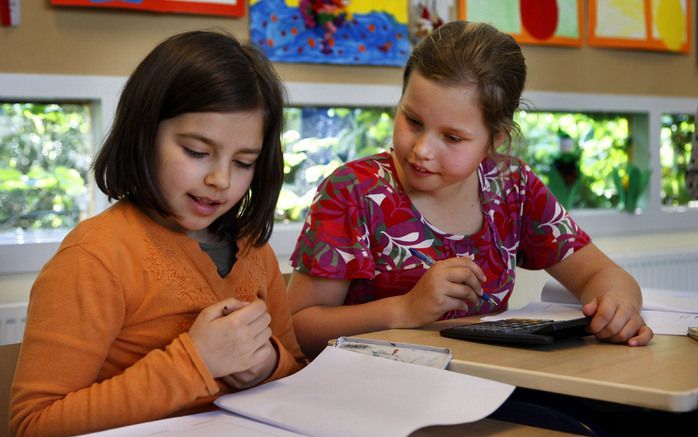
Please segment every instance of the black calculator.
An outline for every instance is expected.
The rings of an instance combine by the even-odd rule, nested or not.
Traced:
[[[501,343],[514,345],[529,346],[551,344],[557,341],[591,335],[586,329],[591,317],[583,317],[574,319],[561,321],[538,319],[530,319],[514,318],[492,321],[485,321],[472,324],[453,327],[441,330],[440,335],[451,338],[481,342]]]

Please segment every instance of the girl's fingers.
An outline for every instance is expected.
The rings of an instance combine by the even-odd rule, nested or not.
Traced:
[[[635,336],[630,338],[627,343],[630,346],[641,346],[645,345],[649,343],[653,337],[653,332],[650,327],[646,325],[642,325]]]
[[[253,335],[257,335],[266,329],[268,329],[271,322],[271,316],[266,311],[257,318],[251,322],[247,325],[249,330]]]
[[[466,301],[472,304],[476,304],[480,300],[479,295],[475,289],[468,284],[456,283],[451,283],[443,289],[443,292],[447,298],[450,298],[461,301],[461,302]],[[480,290],[479,286],[476,290]]]
[[[249,325],[253,323],[253,322],[266,314],[266,305],[264,301],[260,299],[250,302],[244,302],[244,305],[238,307],[228,313],[232,315],[241,323]]]
[[[475,278],[480,282],[486,282],[486,277],[484,272],[479,265],[474,262],[471,258],[467,257],[455,257],[440,261],[438,264],[442,264],[446,267],[450,268],[465,269],[474,275]]]
[[[256,345],[257,345],[256,350],[257,351],[265,346],[272,334],[271,328],[267,327],[258,332],[257,334],[254,338]]]
[[[271,322],[271,316],[266,310],[266,305],[263,300],[256,300],[235,312],[228,317],[236,318],[235,322],[240,329],[239,333],[250,340],[250,349],[254,350],[260,347],[268,340],[271,335],[271,330],[269,326]]]
[[[211,305],[203,309],[199,315],[209,322],[223,316],[225,316],[235,311],[248,305],[250,303],[233,298],[227,298]]]
[[[591,315],[592,319],[589,325],[589,332],[593,333],[598,338],[605,339],[612,336],[612,328],[611,323],[616,320],[615,332],[619,331],[625,323],[626,317],[623,321],[623,325],[618,326],[617,320],[623,319],[622,315],[617,314],[619,310],[619,306],[615,303],[606,301],[600,302],[596,299],[594,300],[583,307],[583,311],[587,315]],[[596,307],[593,314],[588,314],[584,310],[589,305]]]
[[[617,343],[626,343],[631,346],[640,346],[648,343],[653,338],[653,332],[644,322],[639,314],[632,308],[625,306],[611,305],[606,302],[600,305],[598,300],[594,299],[593,301],[584,305],[583,310],[584,314],[593,316],[592,321],[589,326],[589,331],[596,337],[601,340]]]

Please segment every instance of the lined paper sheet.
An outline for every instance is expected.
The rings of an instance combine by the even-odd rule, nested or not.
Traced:
[[[328,346],[310,365],[294,375],[241,392],[223,396],[216,401],[217,406],[238,414],[293,431],[312,436],[332,437],[359,436],[403,437],[415,430],[429,425],[465,423],[480,420],[495,411],[510,395],[515,386],[444,370],[384,359]]]

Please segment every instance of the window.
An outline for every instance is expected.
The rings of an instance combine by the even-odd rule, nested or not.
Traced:
[[[551,190],[562,204],[568,209],[577,208],[601,209],[618,207],[621,199],[616,181],[615,173],[625,176],[625,170],[630,162],[633,145],[629,128],[632,123],[632,116],[625,114],[542,112],[520,111],[514,117],[521,128],[523,137],[522,142],[516,145],[514,153],[530,165],[534,171]]]
[[[40,164],[16,182],[17,173],[12,169],[11,156],[5,155],[0,159],[1,185],[15,177],[16,181],[2,187],[3,195],[10,195],[11,189],[26,182],[26,191],[31,192],[30,184],[40,183],[51,195],[41,198],[35,195],[36,204],[28,205],[29,198],[9,207],[2,199],[3,209],[23,211],[22,207],[33,206],[35,213],[21,212],[18,220],[7,216],[2,221],[4,238],[0,240],[0,274],[38,271],[56,250],[59,244],[76,219],[99,212],[107,206],[106,197],[89,189],[87,168],[91,162],[94,151],[92,146],[100,144],[110,125],[125,78],[94,76],[73,76],[0,73],[0,102],[21,106],[8,109],[3,105],[3,119],[0,123],[3,139],[0,148],[13,150],[4,140],[16,129],[25,129],[25,144],[41,143],[42,147],[34,149],[36,159],[29,160]],[[11,126],[7,125],[9,111],[20,112],[35,115],[23,118],[34,121],[21,128],[23,122],[14,119]],[[69,128],[63,132],[51,125],[61,116]],[[15,155],[18,162],[26,159],[23,152]],[[59,137],[72,138],[65,143],[62,138],[58,145]],[[16,162],[14,169],[19,171],[17,167],[22,163]],[[32,127],[36,132],[28,133]]]
[[[672,206],[698,206],[698,201],[689,199],[685,181],[686,171],[689,165],[692,147],[692,140],[695,130],[695,117],[690,114],[664,114],[661,118],[661,139],[660,153],[662,182],[661,187],[661,199],[663,205]]]
[[[90,105],[82,103],[55,103],[7,102],[0,104],[0,202],[4,205],[0,213],[0,241],[15,242],[35,241],[41,238],[50,238],[53,233],[59,239],[82,219],[91,214],[88,171],[92,157],[91,124]]]
[[[285,111],[285,131],[283,137],[285,172],[284,182],[277,208],[277,221],[286,223],[303,221],[319,183],[342,163],[386,150],[392,134],[392,110],[388,108],[308,107],[288,107]]]
[[[662,231],[695,231],[698,220],[698,209],[695,202],[681,200],[680,187],[684,170],[680,155],[688,156],[687,142],[681,143],[681,132],[695,131],[695,120],[684,114],[695,114],[698,100],[689,98],[538,92],[533,91],[524,95],[536,117],[521,123],[528,141],[525,151],[538,157],[531,165],[544,167],[534,169],[545,179],[544,170],[552,168],[553,158],[559,152],[560,139],[569,136],[581,151],[580,174],[597,182],[589,183],[590,193],[580,196],[573,212],[578,223],[594,237]],[[376,152],[389,143],[392,109],[400,98],[401,86],[322,83],[287,83],[291,105],[286,112],[287,123],[284,141],[287,172],[271,242],[281,262],[286,261],[295,244],[305,212],[317,182],[341,161]],[[109,129],[125,78],[118,77],[13,74],[0,73],[0,102],[52,102],[88,105],[92,132],[87,134],[86,144],[99,145]],[[36,272],[55,251],[67,228],[55,229],[56,235],[35,240],[25,239],[23,243],[0,241],[0,273]],[[621,212],[616,182],[607,177],[614,172],[608,166],[595,163],[600,155],[613,160],[621,178],[630,163],[650,172],[648,186],[636,210],[631,213]],[[59,213],[44,223],[69,226],[64,212],[75,208],[67,204],[57,208]],[[107,207],[106,197],[98,192],[90,193],[93,215]],[[334,120],[326,126],[302,122],[303,118],[312,119],[320,114]],[[331,152],[320,159],[319,147],[327,143]],[[0,158],[0,168],[10,161]],[[605,130],[595,126],[600,123],[608,126]],[[670,185],[675,186],[675,191],[663,188]],[[0,121],[0,130],[8,127]],[[77,204],[85,205],[81,196]],[[76,168],[84,182],[84,174]]]
[[[620,192],[627,187],[629,175],[628,168],[632,161],[633,145],[630,129],[635,116],[627,114],[549,112],[519,111],[515,117],[524,135],[514,144],[513,153],[528,163],[567,208],[583,208],[592,209],[619,208],[624,198]],[[308,107],[291,107],[286,109],[286,130],[284,135],[285,181],[278,207],[277,221],[286,223],[303,221],[319,182],[342,163],[387,149],[392,131],[393,116],[390,108]],[[640,194],[644,193],[649,180],[645,179]]]

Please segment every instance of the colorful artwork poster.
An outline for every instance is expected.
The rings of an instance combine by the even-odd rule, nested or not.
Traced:
[[[57,6],[75,6],[128,9],[153,12],[216,15],[236,17],[244,16],[245,11],[244,0],[51,0],[51,4]]]
[[[459,18],[465,20],[488,23],[513,36],[517,42],[525,44],[554,45],[580,47],[582,43],[582,0],[459,0]]]
[[[277,62],[310,63],[352,65],[403,66],[407,60],[410,50],[408,31],[408,0],[284,0],[251,0],[249,13],[251,41],[262,49],[271,60]]]
[[[456,18],[456,10],[457,12],[456,0],[411,0],[410,5],[410,43],[414,46],[425,37],[442,25]]]
[[[693,0],[590,0],[589,7],[589,45],[601,47],[629,48],[684,53],[690,53],[692,41],[692,14]]]

